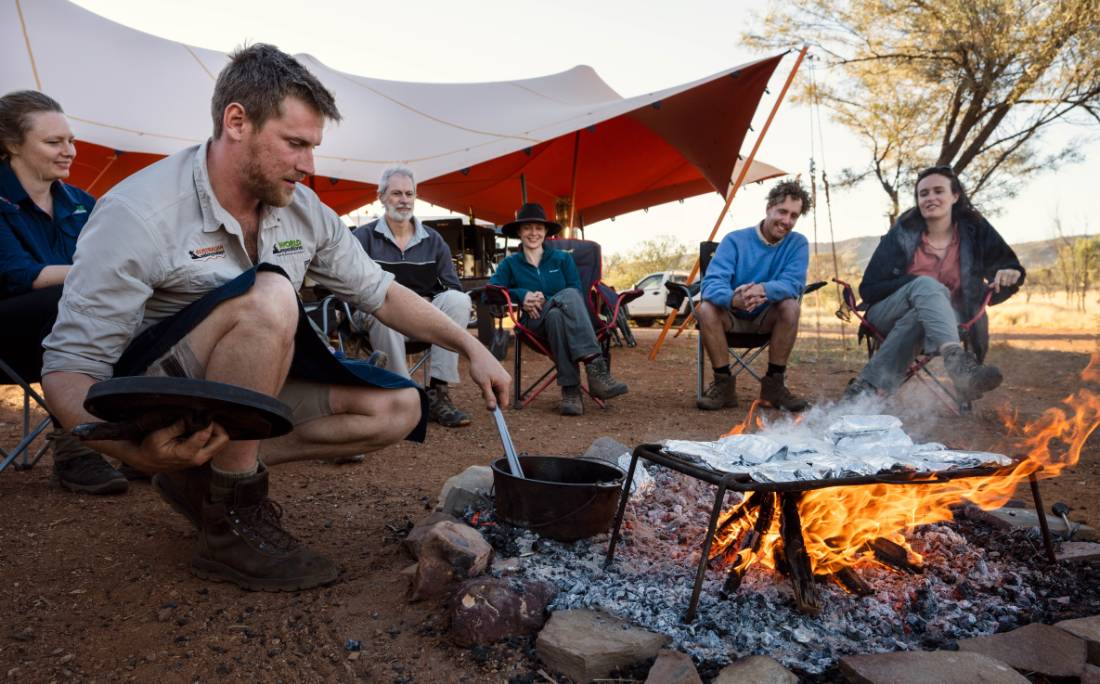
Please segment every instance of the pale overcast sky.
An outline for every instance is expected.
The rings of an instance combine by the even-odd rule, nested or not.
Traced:
[[[387,2],[324,0],[305,3],[280,0],[77,0],[77,4],[113,20],[156,35],[225,52],[244,42],[270,42],[291,53],[308,53],[336,69],[378,78],[435,82],[466,82],[515,79],[564,71],[578,64],[589,64],[618,92],[627,97],[684,82],[763,56],[737,44],[742,31],[769,4],[763,0],[650,2],[638,0],[504,0]],[[1100,177],[1100,130],[1062,128],[1055,133],[1058,140],[1090,137],[1083,148],[1087,161],[1036,177],[1018,198],[999,208],[992,221],[1011,243],[1051,238],[1053,219],[1059,215],[1068,234],[1095,232],[1100,224],[1090,202]],[[590,226],[587,237],[602,242],[607,253],[627,251],[639,242],[663,233],[693,245],[710,232],[724,201],[715,194],[627,215]],[[810,118],[808,110],[786,102],[774,122],[757,157],[793,173],[809,173]],[[832,212],[836,240],[884,232],[885,195],[869,183],[853,190],[833,193]],[[844,166],[860,164],[867,152],[843,128],[826,123],[825,148],[817,148],[817,161],[836,179]],[[750,225],[762,216],[764,188],[753,186],[740,191],[720,232]],[[758,132],[793,62],[793,54],[782,62],[753,123]],[[817,240],[828,241],[828,220],[823,210],[817,216]],[[812,215],[802,219],[798,228],[814,239]],[[743,155],[751,149],[754,133],[748,134]],[[799,77],[809,77],[805,63]],[[817,78],[829,78],[819,68]]]

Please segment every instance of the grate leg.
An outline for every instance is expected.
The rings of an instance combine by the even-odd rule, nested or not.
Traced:
[[[1046,554],[1049,562],[1053,564],[1057,562],[1052,539],[1047,521],[1039,487],[1038,480],[1035,474],[1031,473],[1029,476],[1029,482],[1037,512],[1041,534]]]
[[[687,611],[684,618],[684,623],[690,623],[694,620],[708,562],[708,558],[722,508],[726,491],[726,484],[724,480],[718,486],[714,505],[711,514],[706,535],[702,549],[701,556],[691,597]]]
[[[629,499],[631,486],[639,458],[637,450],[632,453],[630,465],[624,483],[623,493],[621,493],[619,506],[615,520],[614,527],[604,564],[605,569],[613,562],[614,552],[620,537],[621,524],[625,514],[625,509]]]

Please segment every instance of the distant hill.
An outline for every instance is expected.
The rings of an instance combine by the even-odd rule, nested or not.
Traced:
[[[1032,269],[1046,268],[1056,264],[1058,249],[1063,239],[1050,239],[1045,240],[1013,244],[1013,248],[1025,268]],[[866,236],[836,242],[837,255],[843,264],[854,264],[860,272],[864,270],[880,240],[880,236]],[[826,255],[831,252],[831,246],[827,243],[811,243],[811,254]],[[1079,236],[1064,238],[1071,242],[1078,240]]]

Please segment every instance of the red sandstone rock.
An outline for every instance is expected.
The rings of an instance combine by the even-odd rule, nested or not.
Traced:
[[[523,582],[484,577],[469,580],[460,585],[452,600],[450,609],[451,637],[456,644],[467,647],[495,643],[511,637],[533,634],[544,625],[546,606],[558,589],[549,582],[528,581]]]
[[[1084,670],[1086,659],[1086,646],[1085,641],[1057,627],[1034,623],[1009,632],[990,636],[962,640],[958,642],[959,650],[980,653],[1001,661],[1021,671],[1033,672],[1052,677],[1079,677]]]
[[[539,657],[550,669],[564,674],[577,682],[589,682],[613,671],[653,657],[669,641],[667,636],[652,633],[601,612],[581,609],[554,612],[536,640],[536,649]]]
[[[840,662],[840,669],[847,681],[853,684],[943,684],[1025,684],[1029,681],[1004,663],[979,653],[953,651],[919,652],[903,652],[843,657]]]
[[[645,680],[645,684],[703,684],[691,658],[685,654],[674,650],[662,649],[659,653]]]
[[[712,684],[798,684],[798,677],[782,666],[779,662],[768,656],[757,655],[743,658],[722,669],[714,680]]]
[[[410,591],[410,600],[415,601],[444,595],[450,591],[456,582],[477,576],[484,572],[491,558],[492,548],[476,530],[465,525],[444,521],[433,525],[424,537],[420,547],[420,558]]]
[[[432,527],[440,522],[447,521],[459,524],[463,524],[457,518],[449,514],[442,512],[432,512],[416,523],[416,524],[406,537],[404,541],[404,547],[413,558],[419,558],[419,549],[424,537]]]

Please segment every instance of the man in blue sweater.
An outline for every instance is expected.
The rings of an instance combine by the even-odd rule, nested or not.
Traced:
[[[812,199],[796,179],[779,182],[768,194],[765,218],[757,225],[732,232],[722,240],[702,280],[702,299],[697,314],[703,344],[714,371],[714,379],[696,405],[702,410],[714,410],[737,405],[735,381],[730,369],[726,333],[771,333],[768,370],[761,383],[760,399],[773,407],[791,411],[802,411],[809,403],[791,394],[785,383],[786,364],[797,336],[800,313],[800,297],[805,286],[809,252],[806,237],[792,232],[798,218],[809,211]]]

